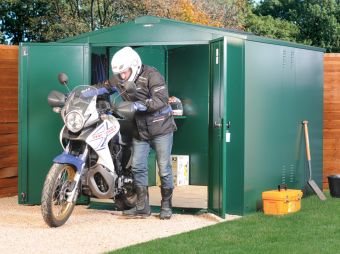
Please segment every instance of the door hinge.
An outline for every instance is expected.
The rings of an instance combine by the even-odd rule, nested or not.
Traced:
[[[221,128],[222,127],[222,123],[218,123],[216,120],[214,123],[214,128]]]
[[[27,196],[25,192],[22,192],[21,195],[21,202],[24,203],[26,202],[26,198]]]
[[[22,50],[23,54],[22,52],[23,56],[28,56],[28,47],[23,47]]]

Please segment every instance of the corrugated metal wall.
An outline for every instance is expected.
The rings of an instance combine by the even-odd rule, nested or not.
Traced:
[[[11,196],[18,194],[18,125],[18,46],[10,46],[0,45],[0,107],[1,111],[0,116],[0,197]]]
[[[323,147],[324,151],[323,164],[323,184],[324,188],[328,188],[327,176],[334,174],[340,174],[340,54],[325,54],[324,57],[324,140]]]

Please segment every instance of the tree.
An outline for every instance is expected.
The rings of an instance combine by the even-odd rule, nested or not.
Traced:
[[[22,41],[45,41],[44,35],[48,21],[46,19],[46,15],[49,11],[50,6],[47,0],[28,0],[24,1],[16,0],[2,0],[0,3],[0,30],[8,39],[12,44],[17,44]]]
[[[48,28],[46,37],[52,41],[76,35],[82,33],[100,29],[128,21],[140,15],[145,15],[146,12],[143,4],[141,1],[127,0],[118,0],[114,1],[110,0],[71,0],[65,1],[55,0],[51,2],[51,12],[53,13],[51,22]]]
[[[208,16],[210,20],[218,24],[218,26],[231,29],[235,29],[244,30],[245,19],[249,6],[247,0],[193,0],[193,2],[197,7],[200,10],[204,11]],[[214,23],[210,21],[209,25],[214,25]]]
[[[330,52],[340,51],[340,6],[339,1],[331,0],[264,0],[255,8],[254,13],[265,16],[269,15],[275,18],[279,18],[296,24],[300,31],[297,37],[297,41],[307,44],[326,48]]]
[[[2,32],[0,32],[0,44],[5,44],[5,38]]]
[[[304,3],[303,6],[305,10],[301,15],[299,21],[298,19],[298,24],[300,27],[301,32],[299,36],[299,41],[312,45],[321,47],[325,48],[330,52],[335,52],[340,50],[340,24],[337,19],[335,15],[336,10],[334,1],[321,1],[325,3],[322,5],[315,3]]]
[[[245,25],[245,31],[251,32],[256,35],[263,36],[271,38],[285,40],[295,42],[299,33],[299,28],[294,24],[290,22],[284,20],[278,19],[274,19],[271,15],[265,16],[258,16],[252,13],[250,13],[247,17]]]
[[[2,0],[0,4],[0,13],[1,17],[0,22],[0,31],[4,33],[8,38],[11,44],[15,44],[26,41],[52,41],[109,26],[128,21],[140,15],[145,15],[144,5],[141,1],[127,0],[51,0],[28,0],[24,1],[18,0]]]
[[[148,15],[156,16],[160,17],[167,18],[193,23],[199,24],[206,25],[222,26],[222,24],[217,21],[212,20],[205,12],[201,10],[190,0],[142,0]]]

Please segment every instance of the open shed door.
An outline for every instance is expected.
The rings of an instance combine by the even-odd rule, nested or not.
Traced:
[[[208,210],[224,218],[226,213],[226,172],[227,168],[226,157],[226,143],[229,142],[229,134],[227,133],[226,102],[227,95],[226,76],[226,51],[227,39],[224,37],[210,42],[210,115],[209,123],[210,128],[209,143],[209,174],[208,197]]]
[[[69,76],[69,85],[70,89],[78,85],[90,84],[90,52],[88,44],[46,43],[42,44],[36,43],[25,43],[20,45],[19,58],[19,159],[19,179],[18,183],[19,189],[18,195],[19,203],[32,204],[40,204],[42,188],[46,176],[52,164],[52,159],[62,151],[59,141],[59,133],[63,124],[62,120],[59,114],[54,113],[47,103],[47,96],[51,90],[57,90],[66,93],[68,92],[66,88],[59,84],[58,79],[58,73],[63,72]]]

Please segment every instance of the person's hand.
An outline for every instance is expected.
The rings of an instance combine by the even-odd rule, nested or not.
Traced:
[[[136,101],[138,102],[134,102],[133,105],[134,109],[137,111],[146,111],[147,109],[147,107],[140,102]]]
[[[95,89],[88,89],[86,90],[81,92],[81,96],[85,98],[92,97],[98,94],[97,90]]]
[[[86,98],[95,96],[96,95],[101,95],[107,93],[109,93],[109,91],[104,87],[97,89],[92,89],[86,90],[82,92],[82,96]]]

